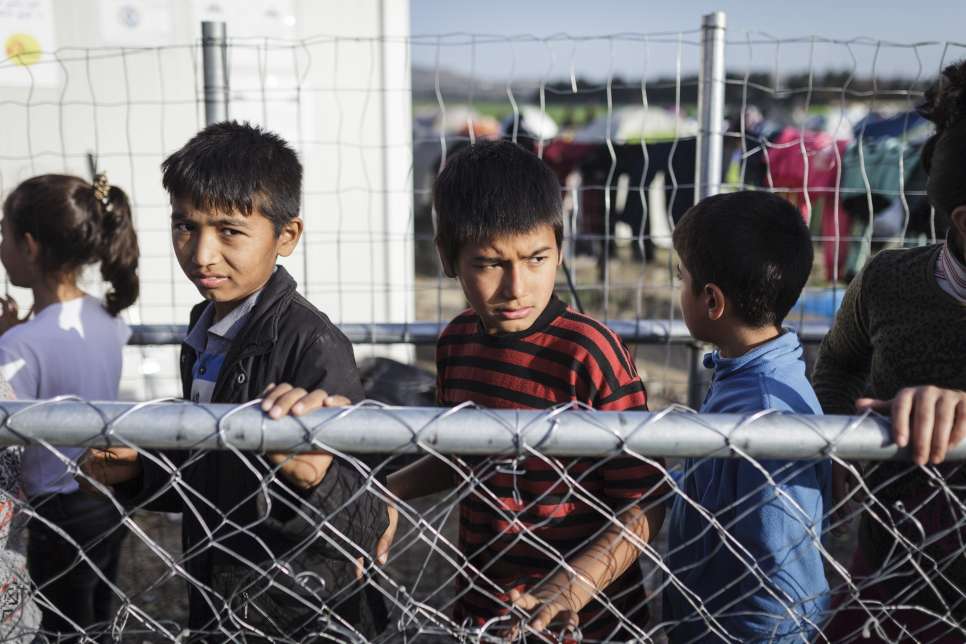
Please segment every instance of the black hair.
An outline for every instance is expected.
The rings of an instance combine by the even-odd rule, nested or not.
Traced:
[[[928,172],[931,163],[931,157],[935,143],[948,131],[964,120],[966,116],[966,59],[944,68],[938,80],[925,91],[923,103],[916,108],[920,115],[934,124],[936,130],[924,147],[922,158]]]
[[[936,130],[924,145],[921,153],[922,163],[928,174],[927,191],[930,203],[934,207],[939,218],[946,218],[957,208],[966,204],[966,59],[945,67],[936,83],[927,90],[923,103],[918,108],[920,115],[934,123]],[[962,249],[966,244],[957,232],[952,241]]]
[[[504,235],[526,233],[544,224],[553,227],[558,249],[561,245],[563,232],[561,189],[556,175],[539,157],[508,141],[480,141],[461,150],[447,159],[434,184],[433,199],[436,215],[436,241],[454,266],[461,248],[468,243],[476,243]]]
[[[296,154],[281,137],[251,124],[228,121],[210,125],[197,134],[162,163],[163,187],[176,199],[190,198],[196,208],[217,210],[226,213],[237,211],[247,216],[256,208],[273,223],[276,235],[280,234],[282,226],[298,216],[300,207],[302,167]]]
[[[111,185],[103,201],[99,199],[92,184],[76,176],[49,174],[34,177],[23,182],[8,196],[3,205],[3,214],[16,238],[20,241],[28,232],[38,244],[40,269],[48,276],[75,273],[84,266],[99,262],[102,278],[113,286],[106,296],[106,308],[112,316],[135,303],[139,293],[138,261],[139,249],[128,197],[120,188]]]
[[[809,231],[799,211],[785,199],[764,191],[742,191],[708,197],[687,211],[673,230],[673,245],[692,278],[692,290],[697,295],[709,283],[715,283],[734,305],[739,318],[751,327],[780,326],[803,290],[812,267],[814,252]]]

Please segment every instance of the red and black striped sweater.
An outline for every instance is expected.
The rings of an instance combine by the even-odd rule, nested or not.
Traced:
[[[456,612],[458,618],[471,617],[478,625],[506,612],[508,593],[513,588],[523,591],[551,574],[560,562],[571,560],[606,528],[612,516],[633,504],[664,493],[662,470],[634,457],[564,459],[530,456],[517,463],[494,459],[467,459],[465,463],[479,483],[467,484],[462,476],[457,481],[469,490],[460,505],[460,546],[470,563],[483,574],[478,578],[471,572],[460,578],[460,597]],[[612,330],[553,297],[540,317],[525,331],[501,335],[486,335],[478,315],[469,309],[450,321],[437,342],[438,401],[447,407],[470,401],[485,407],[499,409],[544,409],[576,401],[604,411],[647,410],[647,395],[628,350]],[[648,621],[640,567],[634,565],[605,591],[607,598],[639,627]],[[617,636],[618,618],[594,601],[579,614],[583,636]]]

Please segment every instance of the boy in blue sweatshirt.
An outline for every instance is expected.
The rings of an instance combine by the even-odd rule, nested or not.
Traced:
[[[684,495],[675,495],[669,521],[668,567],[686,592],[670,582],[664,590],[664,618],[670,642],[806,642],[815,638],[828,605],[828,588],[818,541],[830,489],[830,463],[826,460],[804,461],[688,458],[679,485]],[[747,191],[714,196],[700,202],[685,214],[673,232],[673,244],[680,259],[681,305],[685,322],[694,338],[716,345],[716,350],[705,357],[705,366],[713,370],[713,380],[700,412],[750,414],[765,410],[821,415],[821,408],[806,377],[802,346],[794,331],[782,328],[782,321],[797,300],[811,270],[813,253],[809,232],[798,211],[785,200],[768,193]]]

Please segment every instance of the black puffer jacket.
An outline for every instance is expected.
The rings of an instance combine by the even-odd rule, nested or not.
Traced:
[[[132,503],[150,510],[183,513],[183,554],[181,562],[189,578],[189,627],[197,638],[225,642],[241,630],[246,641],[301,641],[307,633],[327,630],[343,641],[353,629],[369,637],[384,626],[384,608],[379,592],[355,580],[355,561],[345,553],[373,552],[376,541],[388,525],[386,506],[371,490],[370,482],[359,464],[335,458],[320,485],[309,491],[297,490],[279,476],[266,486],[268,464],[261,456],[223,451],[166,451],[160,454],[180,470],[180,478],[173,479],[169,470],[142,456],[143,476],[118,491]],[[263,290],[245,327],[238,334],[220,370],[211,402],[242,403],[258,397],[268,384],[286,382],[310,390],[318,388],[358,401],[364,397],[350,342],[324,315],[297,293],[295,281],[280,266]],[[182,345],[181,372],[185,397],[190,395],[194,349]],[[207,303],[198,304],[191,312],[190,327],[197,322]]]

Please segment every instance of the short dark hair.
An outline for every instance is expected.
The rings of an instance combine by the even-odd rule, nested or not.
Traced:
[[[675,227],[673,234],[674,247],[691,276],[695,295],[708,283],[715,283],[733,303],[741,320],[754,327],[780,326],[805,286],[812,267],[814,252],[809,231],[799,211],[785,199],[764,191],[741,191],[706,198],[688,210]]]
[[[273,223],[276,235],[280,233],[283,225],[298,216],[300,207],[302,167],[296,154],[280,136],[249,124],[228,121],[210,125],[201,131],[162,163],[163,187],[176,199],[190,198],[196,208],[215,209],[224,212],[238,211],[247,216],[256,208]]]
[[[433,201],[437,215],[436,240],[454,266],[462,246],[504,235],[526,233],[544,224],[553,227],[558,249],[561,245],[563,230],[561,189],[556,175],[540,158],[509,141],[482,141],[463,149],[447,159],[434,184]]]

